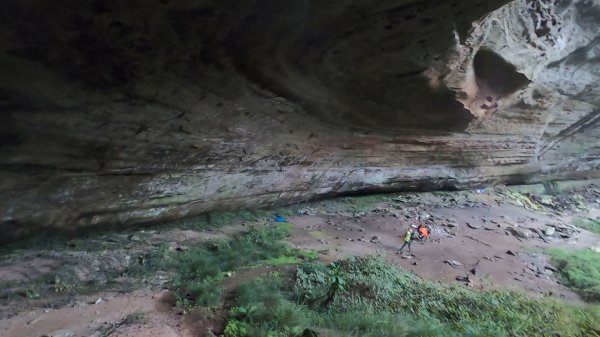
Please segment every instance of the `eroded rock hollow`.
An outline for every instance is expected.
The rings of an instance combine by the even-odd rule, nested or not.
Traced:
[[[6,241],[43,229],[68,230],[98,226],[127,225],[174,219],[213,210],[263,206],[343,193],[417,189],[464,188],[488,184],[526,182],[597,176],[600,157],[600,0],[541,0],[413,1],[214,0],[40,1],[4,0],[0,6],[0,160],[0,228]]]

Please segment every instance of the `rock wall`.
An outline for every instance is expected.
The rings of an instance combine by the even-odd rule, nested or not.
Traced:
[[[83,228],[128,225],[176,219],[212,210],[273,205],[338,194],[413,189],[467,188],[486,184],[535,182],[553,179],[597,177],[600,160],[600,42],[600,0],[430,1],[202,0],[53,1],[5,0],[0,5],[0,220],[4,242],[44,230],[72,231]]]

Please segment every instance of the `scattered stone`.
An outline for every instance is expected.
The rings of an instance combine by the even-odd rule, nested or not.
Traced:
[[[509,227],[508,226],[507,230],[509,233],[518,238],[523,239],[529,239],[531,232],[530,230],[521,228]]]
[[[381,243],[381,240],[379,236],[373,236],[370,241],[372,243],[378,244]]]
[[[36,318],[32,320],[31,320],[26,323],[28,325],[32,325],[40,321],[43,317],[41,316]]]
[[[510,250],[509,250],[505,253],[512,256],[517,256],[517,253]]]
[[[547,236],[551,236],[555,234],[556,229],[553,227],[552,227],[549,226],[544,229],[544,234]]]
[[[297,211],[297,214],[300,215],[307,215],[309,213],[308,209],[301,209]]]
[[[142,239],[138,236],[134,234],[130,234],[132,235],[129,235],[128,239],[133,242],[140,242],[141,240]]]
[[[473,268],[469,271],[474,275],[478,274],[477,273],[477,269],[475,268]]]
[[[404,259],[412,259],[413,257],[412,255],[408,255],[405,254],[401,255],[401,258]]]
[[[416,262],[417,261],[413,262],[413,265],[417,266],[419,264]]]
[[[103,300],[102,296],[101,298],[100,296],[94,303],[95,305],[96,303],[96,305],[101,303]]]
[[[445,260],[444,262],[454,267],[458,266],[462,266],[462,263],[458,262],[460,261],[452,260]]]
[[[548,270],[552,272],[557,272],[558,270],[554,267],[550,265],[546,265],[545,267],[544,265],[544,269]]]
[[[477,229],[481,228],[481,226],[472,224],[468,222],[466,222],[466,224],[469,228],[473,229]]]
[[[457,281],[466,282],[471,282],[471,281],[468,276],[457,276],[456,279]]]

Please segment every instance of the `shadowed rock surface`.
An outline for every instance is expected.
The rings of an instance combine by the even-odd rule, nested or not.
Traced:
[[[129,225],[180,218],[211,210],[270,205],[344,193],[415,189],[464,188],[496,183],[516,183],[597,176],[600,152],[600,28],[600,1],[403,1],[213,0],[44,1],[5,0],[0,6],[0,226],[3,230],[2,240],[11,240],[45,228],[65,231],[98,226]]]

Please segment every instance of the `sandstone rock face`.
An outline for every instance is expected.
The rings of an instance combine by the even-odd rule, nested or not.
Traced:
[[[0,5],[0,163],[0,227],[6,241],[43,229],[63,230],[164,221],[216,209],[264,206],[344,193],[416,189],[463,188],[485,184],[526,182],[597,176],[600,157],[600,28],[600,0],[437,1],[361,0],[343,2],[295,0],[213,0],[41,1],[5,0]]]

